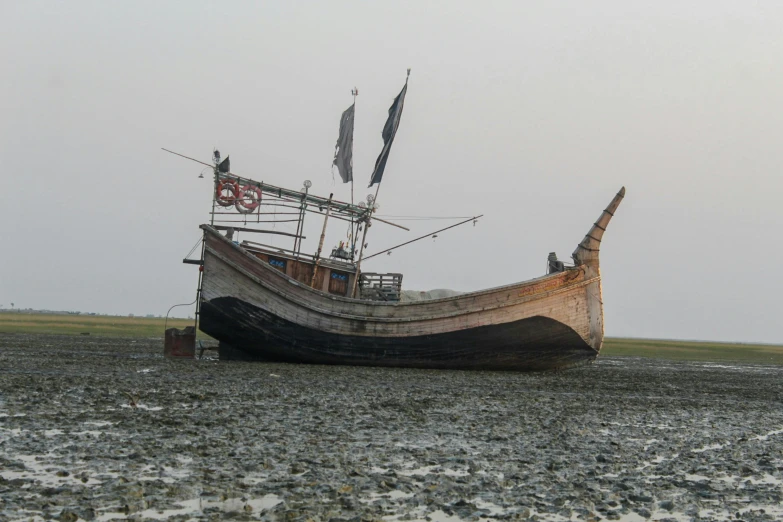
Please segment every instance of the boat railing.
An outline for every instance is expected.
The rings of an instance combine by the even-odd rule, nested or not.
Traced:
[[[359,285],[360,293],[359,297],[362,299],[382,301],[400,301],[403,274],[397,273],[369,273],[365,272],[360,275]]]

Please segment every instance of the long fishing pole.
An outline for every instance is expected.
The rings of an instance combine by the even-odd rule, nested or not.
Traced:
[[[364,258],[365,261],[371,258],[396,249],[409,244],[417,241],[423,239],[433,236],[433,235],[461,225],[469,222],[474,221],[474,222],[484,215],[479,215],[466,220],[461,222],[439,230],[434,231],[427,234],[406,242],[387,249],[377,253],[371,255]]]
[[[214,166],[210,164],[201,161],[193,158],[161,147],[161,149],[172,154],[182,157],[209,167],[214,168]]]

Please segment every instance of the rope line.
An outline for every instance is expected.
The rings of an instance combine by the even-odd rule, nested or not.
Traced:
[[[191,250],[188,253],[185,257],[185,259],[189,258],[190,256],[196,249],[203,240],[203,236],[200,236],[198,240]]]

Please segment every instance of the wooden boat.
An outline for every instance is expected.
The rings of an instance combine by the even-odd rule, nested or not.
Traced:
[[[191,159],[214,169],[213,206],[210,225],[203,225],[203,253],[201,259],[184,261],[201,265],[196,313],[200,329],[221,342],[221,358],[255,358],[284,362],[482,370],[549,370],[591,362],[600,353],[604,332],[598,249],[605,230],[625,194],[622,187],[573,253],[574,266],[567,266],[550,253],[548,274],[525,282],[437,299],[404,302],[401,274],[374,274],[361,270],[367,231],[374,222],[397,226],[375,215],[377,193],[358,205],[353,205],[352,148],[354,103],[342,115],[334,162],[344,182],[351,182],[351,204],[309,194],[309,182],[298,192],[244,178],[230,172],[230,164],[215,151],[214,165]],[[369,185],[380,184],[392,142],[400,121],[408,81],[392,104],[383,133],[384,144]],[[301,252],[305,216],[309,212],[324,215],[323,230],[316,254],[309,256]],[[321,256],[327,224],[332,219],[350,223],[347,246],[341,243],[326,257]],[[281,209],[298,216],[296,233],[257,229],[257,225]],[[233,236],[250,232],[292,236],[295,242],[291,250],[245,240],[239,243]],[[362,238],[356,260],[356,243],[361,231]],[[275,208],[274,212],[262,212],[261,208]],[[429,234],[403,244],[426,238]]]
[[[356,265],[335,260],[320,262],[315,279],[312,274],[318,262],[268,248],[255,248],[249,243],[236,244],[212,226],[203,225],[204,237],[203,271],[200,294],[200,329],[222,343],[223,356],[250,355],[264,360],[307,363],[485,370],[543,370],[565,368],[593,361],[600,352],[604,334],[599,249],[604,232],[626,192],[622,187],[573,253],[575,266],[567,268],[554,262],[554,273],[525,282],[439,299],[413,302],[387,301],[368,298],[379,275],[359,273],[362,292],[355,298],[348,294],[357,274]]]

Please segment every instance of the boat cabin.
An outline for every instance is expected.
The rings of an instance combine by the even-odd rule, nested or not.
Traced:
[[[292,251],[263,245],[249,241],[242,241],[239,246],[259,259],[267,263],[289,277],[323,292],[343,297],[350,297],[356,275],[356,265],[335,254],[335,248],[329,258],[318,260],[318,271],[315,270],[316,262],[311,256],[296,254]],[[393,302],[400,301],[402,286],[402,273],[361,273],[357,288],[357,297],[361,299]]]
[[[287,276],[315,289],[331,294],[341,296],[348,296],[353,286],[356,270],[353,264],[338,259],[320,259],[318,263],[318,271],[314,270],[316,264],[312,256],[306,256],[282,249],[265,248],[248,241],[243,241],[239,246],[259,259],[267,263]],[[315,280],[312,278],[315,271]]]

